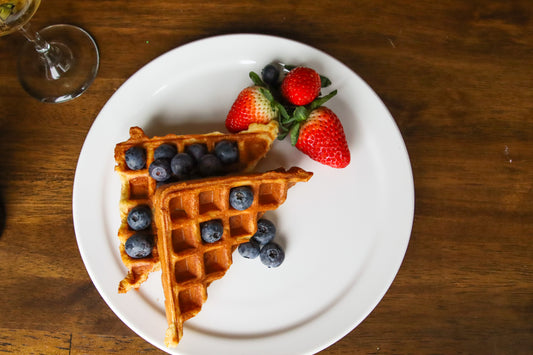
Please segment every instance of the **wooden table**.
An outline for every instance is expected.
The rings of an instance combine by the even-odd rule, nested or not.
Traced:
[[[382,98],[398,124],[410,155],[415,182],[416,204],[413,230],[405,259],[395,281],[379,305],[361,325],[321,354],[383,353],[388,354],[524,354],[533,352],[533,5],[530,1],[472,1],[446,0],[430,2],[400,0],[384,1],[239,1],[203,2],[122,0],[48,1],[43,2],[32,23],[36,28],[55,23],[70,23],[82,26],[96,37],[101,54],[101,66],[97,79],[85,94],[70,102],[56,105],[39,103],[24,92],[16,78],[16,55],[24,40],[16,34],[0,38],[0,187],[7,214],[7,222],[0,243],[0,351],[10,353],[162,353],[126,327],[104,302],[86,272],[77,248],[71,213],[72,187],[77,159],[85,137],[99,111],[121,84],[147,62],[178,46],[212,35],[242,32],[272,34],[304,42],[334,56],[358,73]]]

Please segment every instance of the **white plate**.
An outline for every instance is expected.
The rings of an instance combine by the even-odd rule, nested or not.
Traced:
[[[318,352],[349,333],[373,310],[390,286],[400,266],[408,244],[413,220],[414,204],[413,179],[408,155],[400,133],[387,109],[370,87],[346,66],[323,52],[298,42],[271,36],[240,34],[203,39],[177,48],[159,57],[141,69],[121,86],[100,112],[87,136],[78,161],[73,190],[73,218],[80,252],[91,279],[103,298],[120,319],[144,339],[163,350],[181,354],[301,354]],[[209,297],[199,315],[186,322],[183,339],[175,350],[165,348],[163,341],[167,325],[159,274],[153,274],[137,293],[117,294],[117,285],[127,272],[119,257],[116,233],[119,226],[118,204],[120,184],[114,170],[114,145],[127,139],[130,126],[142,126],[149,136],[170,133],[206,133],[213,130],[224,130],[224,119],[239,90],[251,84],[247,73],[252,70],[259,73],[264,65],[275,60],[293,64],[305,64],[328,76],[339,94],[326,105],[335,111],[343,123],[352,155],[351,164],[343,170],[320,165],[290,146],[288,141],[276,141],[273,149],[258,169],[298,166],[315,173],[310,181],[291,188],[286,201],[279,209],[268,214],[278,227],[277,239],[286,249],[286,261],[277,269],[267,269],[257,260],[244,259],[235,253],[234,263],[224,278],[213,283],[208,289]]]

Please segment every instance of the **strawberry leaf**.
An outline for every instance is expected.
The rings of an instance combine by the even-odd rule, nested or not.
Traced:
[[[297,122],[299,123],[297,123],[291,127],[290,131],[290,135],[291,143],[294,147],[296,145],[299,135],[299,134],[301,123]]]
[[[297,122],[301,122],[306,120],[308,116],[308,110],[303,106],[299,106],[294,110],[292,118]]]
[[[287,71],[287,72],[292,70],[298,66],[294,65],[287,64],[283,66],[285,71]]]
[[[255,85],[263,87],[266,87],[266,85],[262,80],[259,75],[252,71],[249,74],[250,79],[251,79],[254,84]]]
[[[311,111],[321,106],[326,102],[337,94],[337,90],[334,90],[327,95],[316,99],[310,104],[309,111]]]
[[[322,88],[330,86],[332,83],[329,78],[328,78],[324,76],[320,75],[321,82],[321,86]]]
[[[289,130],[294,123],[298,121],[293,116],[286,119],[281,122],[282,123],[281,125],[285,130]]]
[[[278,135],[278,139],[283,140],[286,136],[290,134],[291,138],[291,142],[294,146],[298,138],[299,132],[300,127],[302,122],[306,120],[309,114],[309,112],[305,106],[297,106],[289,117],[288,113],[285,110],[285,108],[281,111],[286,113],[281,115],[279,122],[279,128],[280,132]]]
[[[275,101],[273,96],[269,90],[263,87],[260,87],[259,90],[264,97],[274,106],[277,102]]]
[[[277,102],[276,101],[276,105],[281,115],[280,121],[286,121],[290,118],[284,106],[281,104]]]
[[[280,126],[280,130],[278,134],[278,140],[283,140],[288,135],[289,131],[289,130],[284,127]]]

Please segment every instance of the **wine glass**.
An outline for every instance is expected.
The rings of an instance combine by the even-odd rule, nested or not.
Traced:
[[[94,40],[85,30],[73,25],[59,24],[46,27],[38,32],[31,30],[29,22],[39,6],[42,0],[0,0],[0,37],[9,34],[18,30],[28,41],[23,47],[18,59],[18,75],[23,88],[32,96],[43,102],[59,103],[67,101],[79,96],[88,88],[93,81],[97,73],[99,65],[99,55],[98,48]]]

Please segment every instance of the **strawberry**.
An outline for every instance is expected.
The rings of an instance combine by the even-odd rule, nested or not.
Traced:
[[[284,98],[289,102],[294,105],[300,106],[309,104],[319,95],[322,84],[320,75],[314,70],[310,68],[300,66],[289,71],[283,80],[281,86],[281,92]]]
[[[246,88],[241,91],[232,106],[226,118],[225,124],[227,129],[233,133],[246,130],[251,123],[258,123],[267,124],[274,119],[278,119],[279,113],[279,108],[268,89],[259,85],[255,85]]]
[[[349,163],[351,158],[349,149],[341,122],[334,112],[330,109],[322,105],[331,98],[336,95],[336,90],[323,97],[319,97],[308,106],[298,106],[289,118],[281,117],[280,122],[280,140],[290,134],[291,144],[314,160],[326,165],[337,168],[345,168]]]
[[[345,168],[350,162],[350,153],[341,122],[334,112],[330,109],[324,106],[320,106],[309,113],[307,120],[303,122],[299,128],[298,137],[294,146],[312,159],[326,165],[336,168]]]

